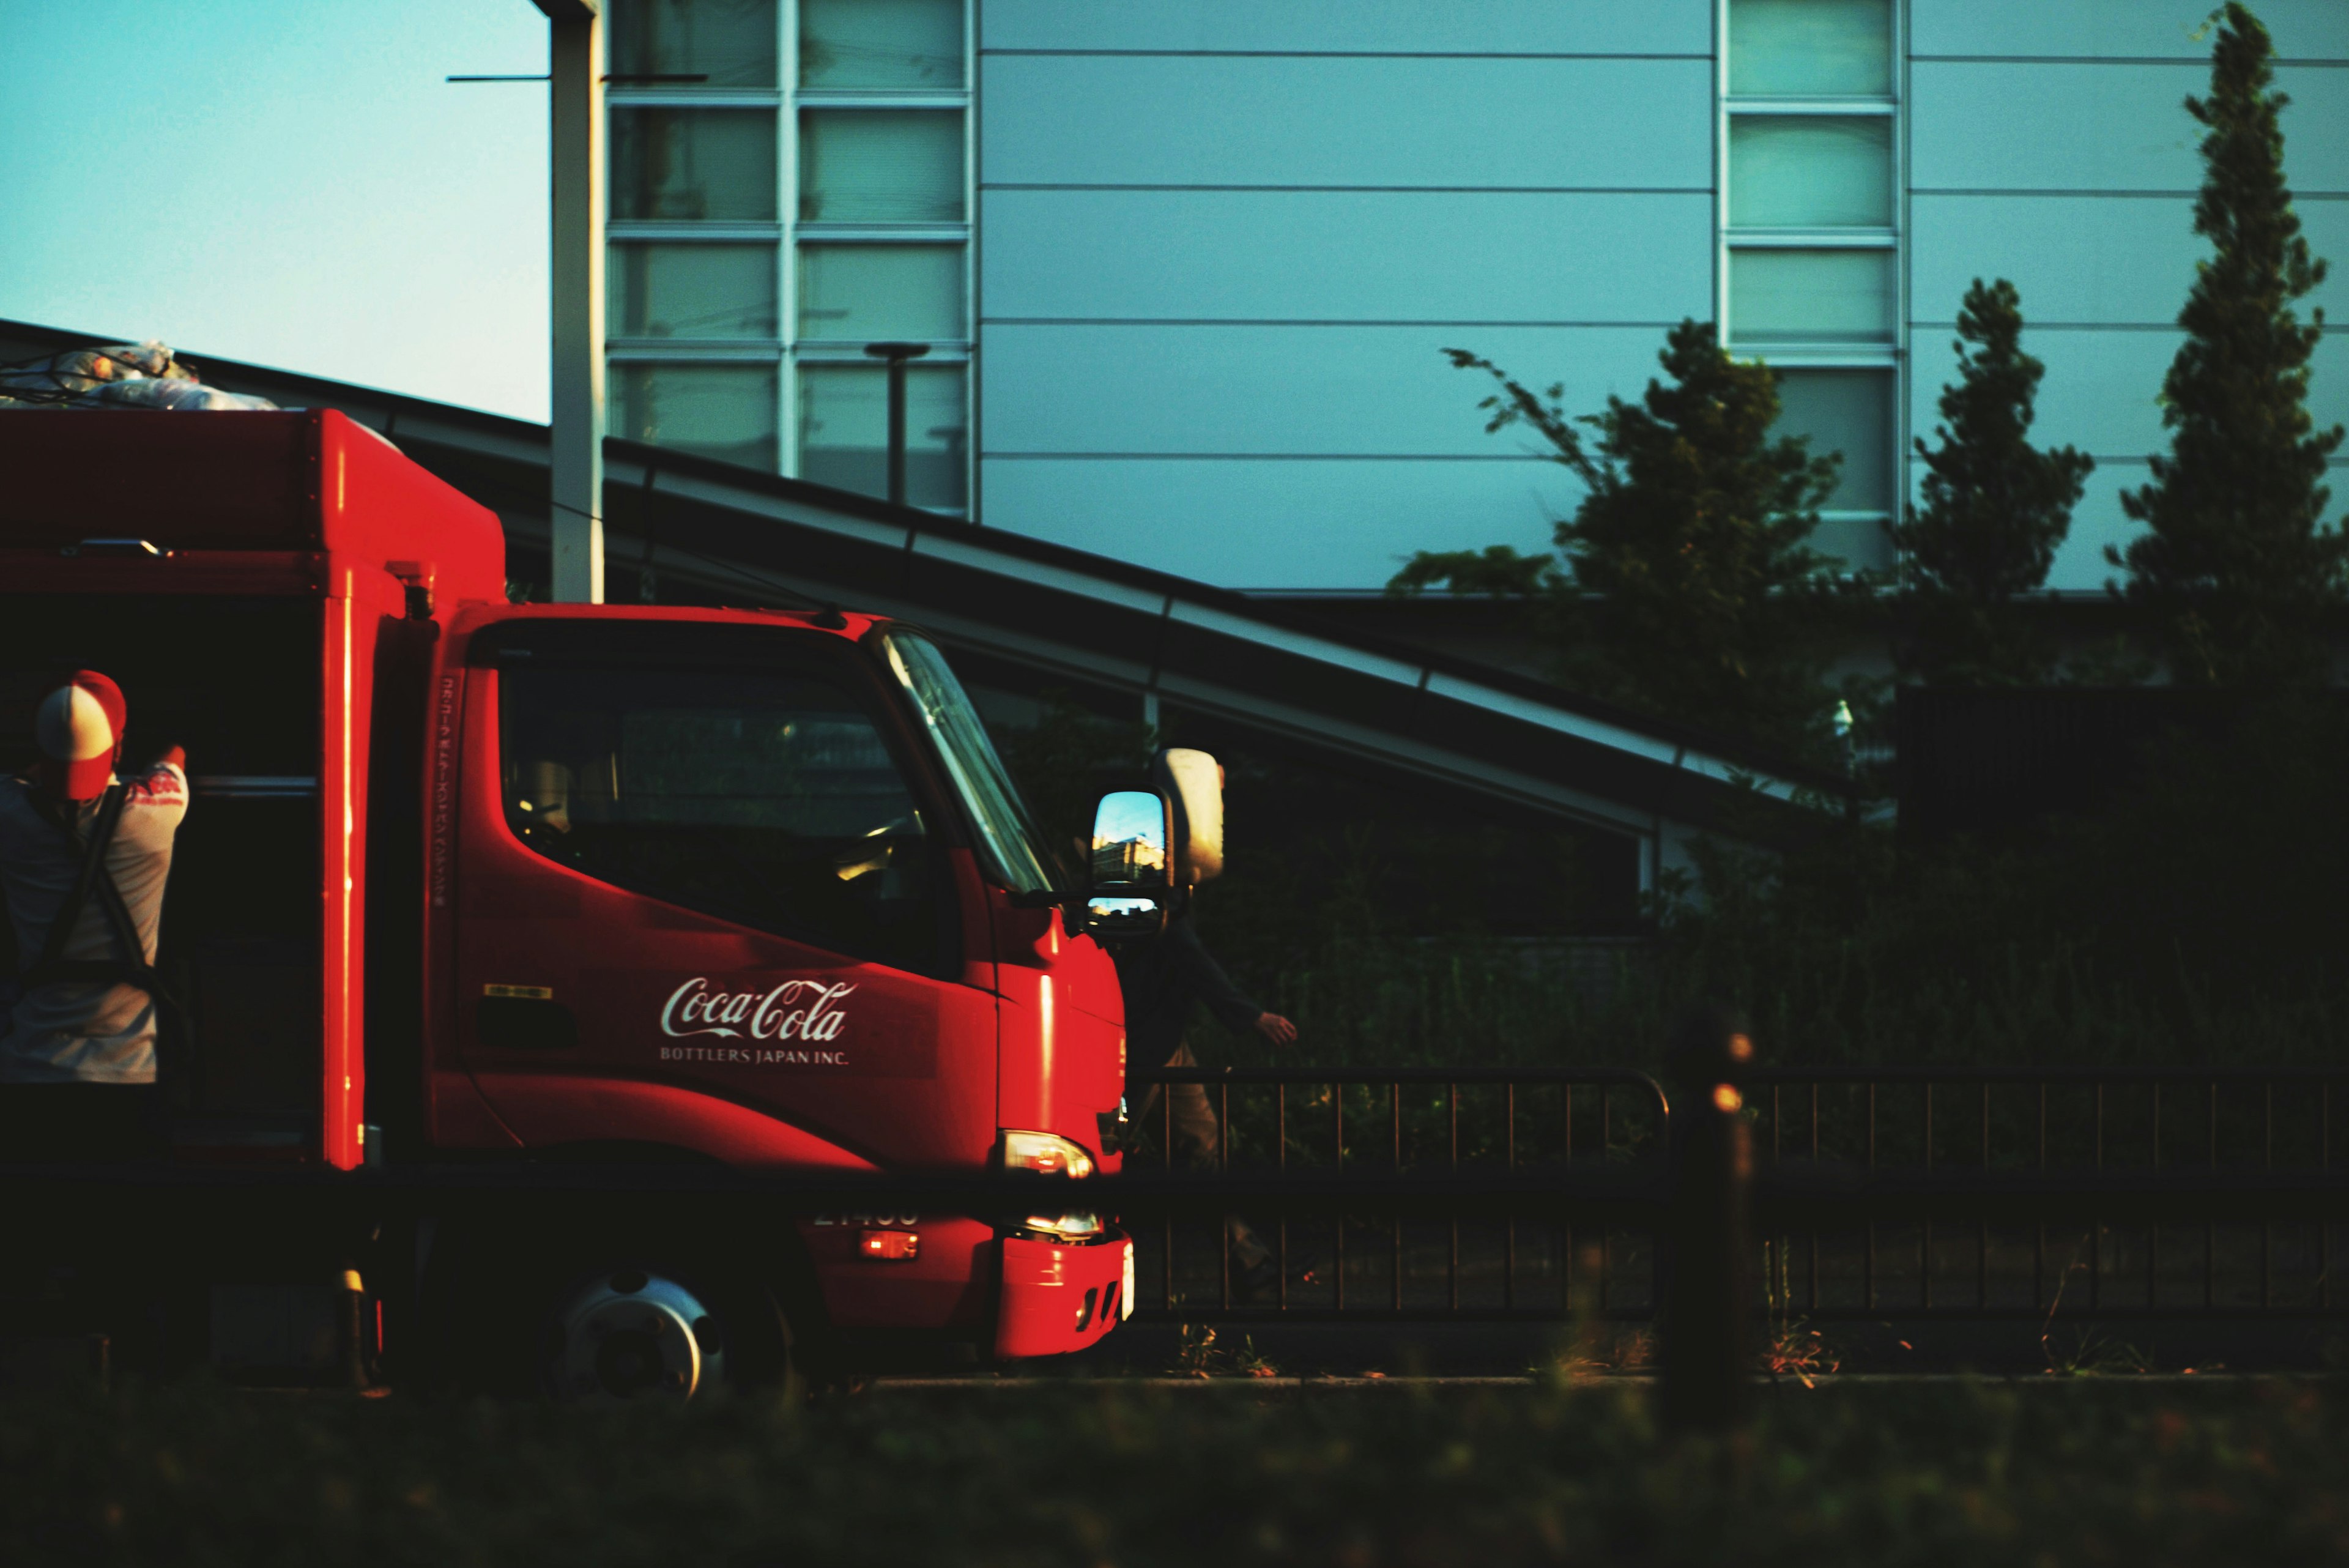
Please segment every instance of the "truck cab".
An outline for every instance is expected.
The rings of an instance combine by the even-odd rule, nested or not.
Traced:
[[[337,412],[57,413],[0,417],[0,462],[14,493],[0,529],[0,702],[24,712],[43,673],[79,664],[112,674],[129,701],[129,754],[184,745],[194,790],[167,900],[159,966],[182,998],[189,1024],[160,1043],[176,1164],[305,1166],[322,1177],[386,1168],[450,1172],[450,1198],[403,1229],[397,1269],[413,1283],[393,1318],[486,1344],[558,1393],[699,1386],[732,1355],[733,1372],[819,1343],[849,1363],[1056,1354],[1096,1341],[1129,1305],[1132,1248],[1080,1200],[1084,1181],[1118,1167],[1103,1130],[1121,1105],[1124,1031],[1114,966],[1094,939],[944,654],[918,628],[859,613],[508,603],[500,520]],[[1023,1170],[1064,1179],[1070,1199],[1019,1225],[936,1214],[821,1215],[749,1236],[698,1222],[602,1226],[591,1207],[522,1237],[472,1219],[464,1174],[564,1161],[628,1169],[704,1163],[749,1172]],[[582,1348],[642,1320],[641,1354],[616,1371]]]

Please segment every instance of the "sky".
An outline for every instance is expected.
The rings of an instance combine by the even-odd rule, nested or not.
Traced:
[[[0,0],[0,317],[90,333],[95,340],[160,338],[196,360],[209,353],[543,421],[547,416],[547,90],[543,84],[450,85],[450,73],[541,72],[547,68],[546,22],[530,0]]]

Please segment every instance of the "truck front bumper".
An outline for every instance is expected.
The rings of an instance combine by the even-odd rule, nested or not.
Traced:
[[[1002,1242],[1001,1279],[995,1354],[1001,1360],[1071,1353],[1096,1343],[1118,1322],[1131,1314],[1133,1274],[1133,1244],[1122,1231],[1112,1229],[1095,1241],[1079,1243],[1054,1242],[1024,1236],[1007,1237]]]

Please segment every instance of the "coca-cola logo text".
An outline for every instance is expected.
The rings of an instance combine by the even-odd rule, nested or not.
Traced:
[[[837,1006],[856,986],[812,980],[788,980],[767,991],[730,992],[711,989],[706,977],[696,976],[678,987],[668,997],[659,1016],[663,1033],[674,1038],[702,1035],[775,1041],[830,1042],[838,1038],[849,1016]]]

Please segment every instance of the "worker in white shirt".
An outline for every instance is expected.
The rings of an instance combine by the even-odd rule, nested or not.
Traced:
[[[0,779],[0,888],[16,942],[19,990],[0,1038],[0,1160],[100,1160],[140,1157],[159,1147],[156,1093],[158,1015],[172,1004],[153,967],[161,907],[176,835],[190,799],[183,753],[175,746],[137,777],[118,777],[128,710],[119,686],[101,672],[81,670],[54,684],[36,705],[34,729],[39,761],[26,774]]]

